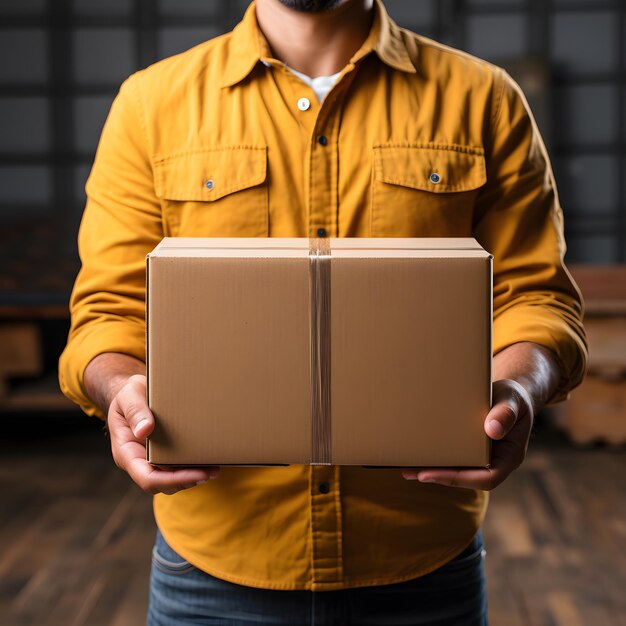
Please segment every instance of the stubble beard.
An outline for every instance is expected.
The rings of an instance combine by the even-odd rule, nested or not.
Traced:
[[[344,0],[278,0],[285,6],[296,11],[308,13],[318,13],[331,11],[338,7]]]

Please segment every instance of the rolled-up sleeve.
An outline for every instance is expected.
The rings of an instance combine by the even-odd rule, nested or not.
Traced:
[[[518,85],[503,71],[499,71],[496,83],[486,151],[488,180],[477,201],[474,223],[474,236],[494,256],[494,302],[493,349],[494,355],[514,343],[528,341],[537,343],[551,350],[559,363],[562,375],[559,387],[547,403],[552,404],[568,398],[569,391],[582,382],[587,363],[587,342],[582,322],[584,305],[581,293],[564,264],[566,248],[563,227],[563,215],[547,151],[526,100]]]
[[[81,265],[70,299],[71,327],[66,347],[59,360],[59,380],[62,392],[89,414],[104,417],[101,411],[90,399],[83,385],[83,373],[88,363],[97,355],[107,352],[124,353],[145,361],[145,256],[164,237],[160,204],[154,193],[154,179],[139,87],[140,74],[135,74],[123,83],[112,105],[101,135],[93,167],[86,185],[87,201],[79,230],[78,243]]]

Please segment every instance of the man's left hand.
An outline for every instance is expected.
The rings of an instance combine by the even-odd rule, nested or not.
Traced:
[[[504,481],[525,459],[526,453],[535,415],[555,396],[563,376],[557,356],[551,349],[532,342],[526,341],[515,343],[498,352],[493,359],[492,407],[486,417],[484,425],[485,432],[493,440],[492,447],[491,466],[487,468],[463,469],[444,468],[406,469],[401,472],[405,479],[471,489],[492,490]]]
[[[405,470],[401,473],[405,479],[423,482],[432,482],[448,486],[485,490],[492,490],[504,481],[513,471],[519,467],[525,458],[534,418],[532,402],[526,389],[519,383],[510,379],[504,379],[493,382],[493,404],[484,422],[485,433],[493,440],[491,462],[491,468],[461,469],[449,469]]]

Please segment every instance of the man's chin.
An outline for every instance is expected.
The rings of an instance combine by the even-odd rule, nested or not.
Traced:
[[[296,11],[310,13],[318,13],[331,11],[340,5],[346,0],[278,0],[285,6]]]

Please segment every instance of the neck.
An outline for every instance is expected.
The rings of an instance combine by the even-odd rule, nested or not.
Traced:
[[[274,56],[293,69],[312,77],[330,75],[340,71],[364,42],[370,30],[374,14],[373,0],[346,0],[333,10],[317,13],[307,13],[288,8],[278,0],[256,0],[256,15],[259,26],[267,40]]]

